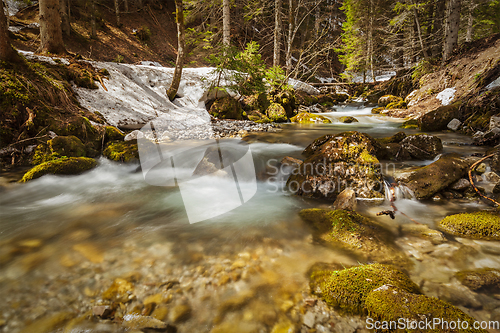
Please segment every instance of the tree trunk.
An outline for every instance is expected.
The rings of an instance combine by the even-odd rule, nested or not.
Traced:
[[[293,42],[294,20],[294,2],[293,0],[289,0],[289,18],[288,16],[289,22],[288,37],[287,44],[286,65],[286,72],[287,76],[291,73],[292,69],[292,46]]]
[[[273,66],[279,66],[280,64],[281,41],[282,20],[281,18],[282,4],[282,0],[275,0],[275,18],[274,41],[274,49],[273,62]]]
[[[120,15],[119,0],[114,0],[115,13],[116,15],[117,26],[120,27],[121,25]]]
[[[69,37],[71,28],[69,18],[68,12],[68,8],[67,4],[68,0],[60,0],[59,2],[60,6],[61,26],[62,31],[64,35]]]
[[[466,42],[471,42],[473,39],[474,19],[474,11],[476,7],[476,5],[473,0],[469,5],[469,9],[467,27],[466,38]]]
[[[443,25],[445,14],[446,5],[446,1],[442,0],[436,0],[436,7],[434,17],[433,31],[432,32],[434,37],[433,37],[432,56],[434,57],[438,57],[441,55],[443,48]]]
[[[373,44],[373,31],[374,21],[373,23],[374,15],[373,13],[374,9],[373,4],[373,0],[370,0],[370,22],[368,39],[369,51],[369,60],[371,73],[373,82],[376,82],[376,79],[374,71],[373,56],[374,49]]]
[[[174,74],[171,85],[167,92],[168,97],[170,101],[174,100],[178,90],[182,74],[182,70],[184,62],[185,34],[184,20],[183,9],[183,5],[182,0],[175,0],[176,10],[176,16],[178,36],[178,50],[175,69]]]
[[[20,59],[16,51],[11,46],[8,34],[8,30],[7,17],[6,17],[3,5],[3,0],[0,0],[0,61],[4,61],[11,62]]]
[[[230,45],[230,0],[223,0],[223,43],[226,47]]]
[[[91,36],[92,38],[96,38],[97,36],[96,30],[96,26],[95,7],[95,0],[91,0]]]
[[[59,0],[39,0],[40,12],[39,18],[40,24],[40,29],[41,43],[39,51],[43,54],[47,52],[56,54],[61,53],[67,53],[63,42],[60,17],[59,12]]]
[[[124,0],[124,8],[126,13],[130,12],[129,11],[128,0]]]
[[[418,14],[416,7],[414,7],[414,14],[415,24],[417,28],[417,32],[420,44],[424,58],[427,59],[428,57],[427,51],[424,45],[423,41],[422,34],[419,21]]]
[[[443,61],[446,61],[450,56],[454,49],[457,45],[460,19],[461,0],[449,0],[447,10],[447,18],[445,26],[445,37],[443,49]]]

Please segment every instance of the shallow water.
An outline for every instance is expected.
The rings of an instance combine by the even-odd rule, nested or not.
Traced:
[[[370,114],[371,108],[337,107],[335,112],[323,114],[333,120],[332,124],[310,125],[285,124],[282,132],[253,135],[249,140],[258,178],[257,194],[244,205],[207,221],[190,225],[179,188],[148,185],[135,165],[121,165],[101,159],[97,168],[83,175],[69,177],[47,176],[26,184],[9,184],[0,194],[0,281],[4,302],[0,303],[0,313],[5,321],[0,332],[18,332],[26,325],[59,312],[68,311],[81,320],[65,327],[67,332],[121,332],[120,324],[98,323],[87,315],[93,307],[102,303],[102,294],[116,278],[125,277],[134,281],[134,299],[120,310],[123,316],[150,296],[161,294],[166,306],[172,314],[176,305],[188,304],[192,311],[188,318],[174,323],[179,332],[210,332],[213,327],[224,328],[226,324],[241,332],[266,332],[282,321],[296,322],[299,327],[307,308],[307,270],[314,262],[333,262],[348,266],[357,264],[357,258],[313,243],[310,230],[296,215],[303,208],[316,207],[327,208],[329,203],[301,199],[292,195],[284,189],[285,175],[277,174],[269,179],[270,165],[286,156],[300,157],[301,151],[318,136],[352,130],[364,132],[376,137],[390,136],[399,131],[401,120]],[[500,243],[450,238],[440,245],[405,233],[405,226],[413,225],[412,219],[435,230],[437,221],[450,213],[487,208],[480,201],[420,201],[400,196],[394,203],[400,212],[393,221],[387,216],[376,217],[376,212],[390,208],[390,203],[375,207],[360,201],[358,210],[394,232],[398,244],[416,265],[409,273],[427,295],[443,298],[459,306],[479,320],[499,320],[500,302],[497,298],[474,293],[459,285],[453,275],[458,270],[487,267],[500,268]],[[457,134],[439,133],[447,152],[466,154],[483,151],[470,145],[471,139]],[[337,325],[337,331],[364,331],[363,319],[350,318],[348,326],[331,310],[322,322],[318,321],[318,331]],[[214,202],[212,209],[221,208],[210,188],[219,181],[215,176],[209,186],[197,189],[205,201]],[[393,163],[387,170],[398,171],[433,161]],[[345,115],[357,117],[360,123],[342,124],[334,120]],[[164,287],[167,281],[174,281],[173,287]]]

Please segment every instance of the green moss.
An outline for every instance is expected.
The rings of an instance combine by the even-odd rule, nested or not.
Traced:
[[[393,285],[411,293],[420,293],[419,287],[403,272],[390,265],[376,264],[369,264],[336,271],[329,271],[321,270],[312,272],[310,278],[312,290],[320,294],[327,304],[348,314],[361,314],[366,312],[365,307],[365,302],[370,293],[375,289],[387,284]]]
[[[455,214],[446,217],[438,223],[442,230],[454,235],[468,238],[492,240],[500,240],[500,217],[496,214],[488,212],[481,212]]]
[[[497,292],[500,288],[500,271],[496,269],[488,268],[481,269],[470,271],[461,271],[456,273],[456,276],[461,283],[470,289],[474,291],[482,291]]]
[[[43,163],[29,170],[22,178],[21,182],[26,182],[40,177],[48,174],[67,175],[73,175],[82,173],[95,167],[97,163],[94,159],[83,157],[63,157],[63,158],[56,160]]]
[[[56,160],[64,156],[69,157],[86,157],[86,151],[85,147],[81,141],[77,137],[73,136],[59,136],[49,141],[45,144],[41,144],[37,146],[34,152],[32,159],[32,164],[35,165],[54,160]]]
[[[67,67],[68,73],[68,78],[74,82],[77,86],[90,89],[98,89],[98,87],[94,81],[98,79],[94,71],[89,68],[85,68],[85,65],[78,63],[73,63]]]
[[[407,129],[418,129],[419,125],[418,120],[414,119],[411,119],[404,122],[403,123],[400,127],[400,128]]]
[[[281,104],[276,103],[272,103],[266,111],[266,114],[269,119],[274,122],[286,122],[287,120],[287,115],[285,110]]]
[[[406,134],[403,132],[399,132],[393,135],[394,136],[384,138],[376,139],[376,140],[382,144],[399,143],[404,139],[406,138]]]
[[[323,123],[331,123],[331,120],[323,116],[310,113],[306,112],[302,112],[291,118],[291,122],[294,122],[302,124]]]
[[[405,101],[401,100],[397,102],[394,102],[390,103],[384,108],[389,109],[406,109],[407,107],[407,105]]]
[[[371,111],[372,114],[379,114],[386,109],[383,107],[375,107],[377,108],[373,108]]]
[[[243,120],[243,110],[239,102],[235,99],[229,96],[225,96],[227,97],[220,98],[214,101],[209,111],[210,114],[215,117],[221,119],[230,119]]]
[[[420,331],[431,332],[455,331],[466,332],[485,332],[482,330],[477,330],[473,329],[473,324],[475,320],[456,307],[449,304],[436,298],[415,294],[410,290],[397,286],[392,283],[386,283],[385,285],[369,293],[365,300],[365,305],[369,317],[382,323],[380,324],[392,322],[396,326],[399,319],[402,318],[407,321],[414,321],[418,322],[427,320],[432,323],[434,318],[449,322],[468,322],[468,329],[453,330],[449,329],[444,329],[440,324],[430,329],[422,330],[417,327],[408,326],[405,330],[397,330],[397,331],[412,332]],[[396,331],[394,326],[391,328],[387,327],[382,331]]]
[[[380,97],[378,101],[378,103],[381,107],[385,107],[392,103],[399,103],[403,101],[404,100],[400,97],[392,95],[385,95],[381,97]]]
[[[374,223],[369,219],[354,212],[342,210],[305,209],[299,212],[300,217],[307,223],[313,227],[313,237],[317,240],[337,248],[345,249],[351,251],[359,256],[364,260],[370,260],[382,263],[388,263],[396,265],[400,267],[407,267],[411,265],[409,261],[393,242],[393,236],[389,231]]]
[[[280,104],[285,112],[285,118],[292,118],[295,114],[296,105],[296,101],[295,92],[293,88],[284,88],[280,90],[274,89],[270,91],[268,97],[271,102],[271,107],[273,103],[274,104]],[[275,120],[268,114],[267,115],[271,120],[279,122],[283,120]],[[277,119],[283,119],[279,115]],[[281,113],[281,110],[278,112]]]
[[[110,142],[106,147],[103,153],[104,156],[111,160],[119,162],[136,162],[139,158],[137,142],[136,139],[132,141]]]
[[[339,121],[342,123],[354,123],[359,121],[355,118],[350,116],[344,116],[340,118],[339,117]]]
[[[106,141],[120,141],[124,139],[125,135],[115,127],[111,126],[106,126],[105,129],[105,135]]]

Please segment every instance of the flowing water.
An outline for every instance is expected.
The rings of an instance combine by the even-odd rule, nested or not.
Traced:
[[[38,332],[33,327],[42,325],[37,320],[68,312],[77,317],[66,328],[66,332],[121,332],[120,324],[96,322],[90,315],[95,305],[107,304],[101,297],[117,277],[133,281],[133,299],[124,307],[118,307],[115,318],[129,313],[135,308],[140,313],[151,314],[143,304],[148,297],[159,297],[153,315],[162,318],[161,308],[169,309],[165,320],[175,323],[179,332],[210,332],[213,327],[225,332],[267,332],[280,322],[302,322],[310,297],[307,293],[307,270],[315,262],[331,262],[347,266],[357,264],[357,259],[345,253],[326,248],[312,242],[311,232],[298,216],[300,209],[313,207],[328,208],[329,203],[294,197],[285,188],[286,175],[279,173],[269,176],[272,164],[286,156],[299,157],[305,147],[321,135],[353,130],[364,132],[374,137],[386,137],[398,132],[401,120],[370,114],[371,108],[340,106],[326,114],[334,123],[309,125],[284,124],[282,132],[253,134],[248,139],[257,171],[258,186],[255,196],[244,205],[208,221],[190,224],[184,208],[181,192],[176,188],[148,185],[135,165],[121,165],[101,159],[97,168],[85,174],[70,177],[46,176],[25,184],[10,183],[0,189],[0,281],[3,300],[0,305],[1,332],[20,332],[26,324],[35,323],[26,332]],[[500,297],[473,293],[459,284],[453,276],[459,270],[487,267],[500,268],[500,243],[446,237],[446,241],[436,244],[407,232],[414,224],[412,219],[435,230],[437,221],[449,214],[487,208],[482,202],[465,200],[417,201],[401,188],[397,188],[395,205],[401,213],[393,220],[376,212],[391,208],[388,200],[382,207],[358,203],[358,211],[393,231],[401,248],[416,263],[410,275],[426,294],[450,301],[479,320],[498,320],[500,315]],[[317,332],[351,332],[364,330],[363,318],[342,318],[333,311],[321,309],[315,314]],[[465,155],[484,151],[470,145],[470,138],[453,133],[439,133],[447,152],[457,152]],[[383,168],[387,176],[433,161],[385,163]],[[210,188],[201,186],[197,192],[207,201],[214,200],[214,210],[220,205]],[[346,115],[357,117],[359,123],[343,124],[336,119]],[[179,319],[174,314],[187,304],[191,312]],[[220,180],[214,177],[211,188]],[[409,135],[416,130],[404,130]]]

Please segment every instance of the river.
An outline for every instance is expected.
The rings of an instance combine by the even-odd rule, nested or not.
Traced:
[[[135,165],[122,165],[101,158],[96,169],[81,175],[68,177],[46,176],[25,184],[7,183],[5,174],[0,191],[0,285],[3,300],[0,304],[1,332],[17,333],[32,322],[40,326],[39,318],[57,319],[55,314],[68,313],[77,318],[65,326],[65,332],[123,332],[118,323],[92,320],[90,315],[96,305],[104,304],[101,295],[118,277],[132,282],[131,300],[116,312],[122,316],[136,308],[144,314],[162,315],[182,332],[269,332],[279,322],[302,322],[306,312],[313,312],[316,332],[366,332],[363,318],[341,316],[317,301],[312,302],[307,292],[307,270],[315,262],[337,263],[348,266],[357,264],[357,260],[346,253],[326,248],[313,242],[310,229],[297,216],[301,209],[313,207],[328,208],[330,203],[294,197],[285,188],[284,175],[260,176],[269,171],[269,164],[286,156],[299,158],[303,149],[315,139],[325,134],[356,130],[377,138],[390,136],[399,131],[402,120],[371,114],[371,108],[351,106],[336,106],[335,111],[322,114],[332,119],[334,123],[308,125],[284,124],[281,132],[252,134],[248,137],[258,177],[257,194],[244,205],[210,220],[189,224],[179,189],[148,185]],[[382,207],[359,202],[357,210],[393,231],[397,238],[396,242],[415,264],[409,274],[426,295],[439,297],[456,305],[479,320],[498,320],[500,316],[500,297],[475,293],[462,286],[453,276],[459,270],[487,267],[500,269],[500,243],[448,237],[440,244],[403,232],[415,224],[407,216],[397,213],[395,220],[375,214],[390,207],[387,201]],[[448,214],[487,208],[483,203],[463,199],[432,201],[418,201],[400,194],[395,203],[399,211],[434,230],[438,221]],[[485,151],[472,145],[469,137],[445,132],[435,134],[443,140],[444,152],[457,152],[464,155]],[[433,161],[383,162],[387,177]],[[345,115],[357,117],[359,123],[341,124],[336,119]],[[156,310],[141,306],[157,296]],[[201,187],[198,191],[210,198],[210,189]],[[417,130],[403,130],[413,135]]]

